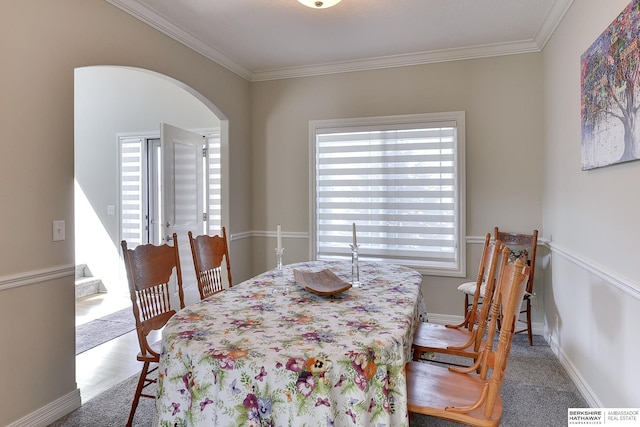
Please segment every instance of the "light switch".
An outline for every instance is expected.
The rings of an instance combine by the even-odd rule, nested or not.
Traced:
[[[54,220],[53,223],[53,241],[64,241],[65,239],[65,221],[63,220]]]

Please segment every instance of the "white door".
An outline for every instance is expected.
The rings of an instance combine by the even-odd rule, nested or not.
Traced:
[[[192,231],[194,235],[204,234],[205,230],[205,215],[204,200],[206,176],[203,172],[203,164],[206,158],[204,149],[205,145],[205,137],[167,124],[161,124],[161,141],[162,173],[160,197],[161,215],[160,221],[163,241],[173,244],[171,235],[176,232],[180,251],[180,261],[185,294],[192,293],[188,291],[195,287],[197,293],[196,280],[188,237],[188,231]]]

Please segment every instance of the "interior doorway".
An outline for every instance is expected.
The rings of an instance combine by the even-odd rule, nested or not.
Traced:
[[[124,238],[121,225],[129,220],[122,211],[121,182],[119,159],[118,135],[160,135],[160,123],[167,123],[183,129],[200,132],[207,131],[209,137],[218,139],[217,166],[218,178],[212,181],[206,190],[215,187],[219,194],[217,202],[220,206],[211,210],[208,220],[219,228],[224,221],[225,209],[221,208],[226,197],[226,180],[224,174],[226,167],[227,126],[225,117],[211,102],[183,84],[165,76],[145,70],[126,67],[96,66],[75,69],[75,189],[75,248],[76,264],[86,265],[91,274],[102,282],[103,291],[115,295],[128,295],[128,289],[121,259],[120,241]]]
[[[217,178],[209,180],[205,193],[217,192],[217,207],[209,209],[209,224],[223,224],[227,218],[228,183],[227,178],[228,150],[228,122],[218,108],[194,90],[175,80],[147,70],[113,66],[95,66],[76,69],[74,94],[75,120],[74,160],[75,174],[75,257],[77,265],[84,266],[93,279],[100,282],[99,289],[103,291],[76,301],[76,325],[88,323],[97,318],[130,306],[128,287],[121,258],[120,242],[123,238],[122,225],[130,220],[122,209],[123,201],[128,195],[122,191],[122,181],[118,135],[161,136],[160,123],[168,123],[184,129],[206,132],[207,144],[216,139],[218,148],[208,155],[217,157],[214,165],[205,169],[215,171]],[[76,379],[85,400],[127,378],[140,369],[134,357],[139,348],[133,331],[76,355]],[[194,286],[192,300],[198,299],[197,286]]]
[[[120,182],[120,203],[119,214],[120,240],[126,240],[128,248],[132,249],[141,244],[172,244],[172,235],[176,232],[182,264],[182,277],[186,292],[196,283],[195,272],[190,262],[191,252],[188,237],[189,230],[195,234],[219,234],[221,227],[220,205],[221,191],[220,137],[218,130],[191,132],[162,122],[159,135],[118,135]]]

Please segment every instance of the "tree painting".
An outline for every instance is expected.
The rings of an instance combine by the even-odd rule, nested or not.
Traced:
[[[618,163],[640,159],[640,133],[638,115],[640,107],[640,46],[638,38],[640,34],[640,0],[633,0],[584,53],[581,57],[581,89],[582,143],[582,170],[586,170]]]

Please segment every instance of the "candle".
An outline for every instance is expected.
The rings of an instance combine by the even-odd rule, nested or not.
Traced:
[[[357,246],[356,229],[356,225],[354,221],[353,226],[353,245],[354,247]]]
[[[282,248],[281,233],[281,227],[279,223],[277,226],[277,249],[279,252]]]

